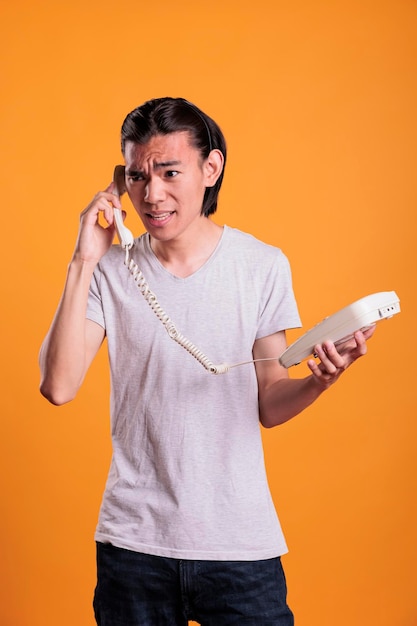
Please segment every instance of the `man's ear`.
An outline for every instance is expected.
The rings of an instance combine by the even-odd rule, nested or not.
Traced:
[[[213,187],[217,181],[222,172],[224,164],[224,157],[221,151],[217,149],[213,149],[210,153],[207,158],[204,162],[203,166],[205,174],[206,187]]]

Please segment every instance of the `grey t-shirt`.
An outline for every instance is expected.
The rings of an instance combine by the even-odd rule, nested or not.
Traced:
[[[211,374],[170,337],[144,298],[124,263],[124,251],[114,245],[97,266],[91,285],[87,317],[105,327],[111,372],[111,422],[113,454],[96,532],[96,540],[143,553],[186,559],[231,560],[261,560],[286,553],[286,545],[271,497],[266,478],[259,421],[257,381],[253,364],[237,367],[224,374]],[[167,271],[152,252],[147,233],[137,239],[131,253],[161,305],[181,333],[201,350],[215,364],[251,361],[254,340],[300,324],[292,289],[289,263],[281,251],[237,230],[225,226],[221,239],[213,254],[199,270],[187,278],[178,278]]]

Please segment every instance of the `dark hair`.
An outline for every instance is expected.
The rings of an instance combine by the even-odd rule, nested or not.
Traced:
[[[176,132],[185,131],[189,132],[193,146],[200,151],[202,159],[206,159],[213,149],[219,149],[225,158],[222,171],[214,186],[206,189],[201,212],[207,217],[216,212],[218,195],[223,180],[224,168],[226,161],[226,142],[221,130],[215,121],[193,104],[182,98],[174,98],[167,97],[149,100],[129,113],[122,124],[121,137],[122,154],[128,141],[140,144],[146,144],[154,135],[164,135]]]

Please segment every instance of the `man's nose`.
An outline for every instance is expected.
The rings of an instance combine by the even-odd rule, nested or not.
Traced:
[[[146,203],[153,204],[157,204],[163,201],[164,198],[163,183],[157,176],[149,178],[145,187],[145,194],[144,199]]]

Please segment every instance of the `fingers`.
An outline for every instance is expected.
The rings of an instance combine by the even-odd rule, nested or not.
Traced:
[[[326,388],[335,382],[346,368],[347,366],[344,357],[339,354],[334,344],[330,341],[315,347],[315,356],[320,360],[318,362],[312,359],[308,360],[307,364],[317,382],[322,386]]]
[[[354,338],[356,342],[356,348],[355,352],[356,354],[356,358],[363,356],[367,353],[367,340],[373,333],[375,329],[375,325],[368,331],[364,332],[358,331],[354,334]]]
[[[114,183],[111,183],[106,189],[105,191],[101,191],[96,194],[92,201],[81,214],[82,220],[92,224],[97,222],[98,216],[101,212],[103,214],[104,218],[109,225],[113,224],[113,208],[121,208],[121,204],[118,196],[113,192],[114,188]]]
[[[372,325],[363,330],[362,333],[363,335],[366,340],[370,339],[373,335],[376,329],[376,324],[372,324]]]
[[[120,200],[114,192],[114,184],[112,183],[103,191],[98,192],[90,203],[81,214],[79,229],[77,240],[73,255],[73,259],[79,259],[90,262],[97,263],[100,259],[107,251],[112,244],[115,235],[114,212],[114,207],[121,208]],[[102,226],[99,221],[99,215],[103,215],[105,221],[108,226]]]
[[[365,355],[367,351],[367,346],[366,341],[373,333],[375,329],[373,327],[363,332],[357,331],[352,339],[337,347],[333,342],[329,341],[316,345],[314,349],[314,354],[319,360],[318,362],[311,359],[306,363],[318,382],[323,386],[327,387],[334,383],[345,370],[355,361],[360,357]]]
[[[320,360],[327,373],[333,374],[339,369],[343,369],[345,366],[345,360],[343,356],[338,351],[332,341],[327,341],[320,345],[315,346],[315,353]]]

